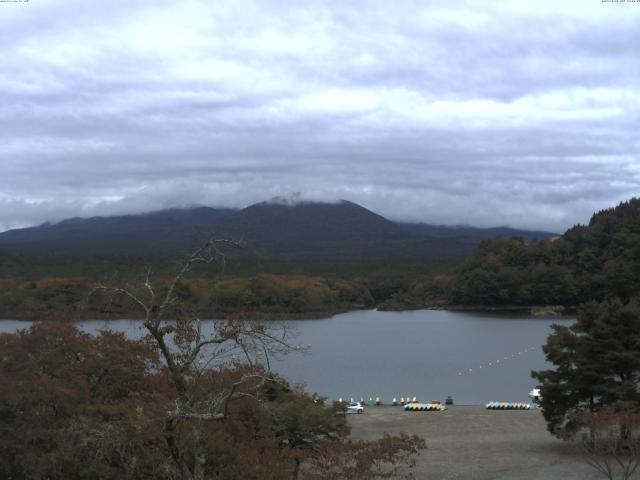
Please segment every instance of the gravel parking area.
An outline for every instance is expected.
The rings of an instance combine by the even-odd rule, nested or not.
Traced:
[[[455,480],[593,480],[605,478],[584,463],[580,453],[574,447],[552,437],[546,430],[540,410],[518,411],[500,411],[488,410],[480,406],[454,406],[443,412],[405,412],[402,407],[380,406],[367,408],[364,414],[349,416],[353,437],[361,439],[379,438],[384,432],[393,433],[405,432],[418,434],[427,440],[427,449],[420,455],[415,472],[416,479]]]

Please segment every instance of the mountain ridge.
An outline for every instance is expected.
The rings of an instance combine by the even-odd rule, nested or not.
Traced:
[[[374,255],[415,257],[458,257],[467,253],[482,240],[493,237],[497,234],[509,236],[516,235],[527,239],[551,237],[554,233],[503,228],[485,229],[470,227],[450,227],[392,221],[353,202],[344,200],[331,203],[301,201],[293,203],[273,202],[260,202],[241,209],[205,207],[174,208],[138,214],[83,218],[74,217],[55,223],[0,232],[0,252],[29,254],[46,252],[118,254],[137,254],[145,252],[163,254],[176,254],[185,252],[192,248],[197,237],[207,237],[214,233],[219,237],[241,239],[249,245],[250,254],[267,257],[298,258],[347,257],[354,258]]]

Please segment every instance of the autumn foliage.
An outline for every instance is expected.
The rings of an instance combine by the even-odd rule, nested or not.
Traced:
[[[322,398],[310,397],[301,389],[293,389],[268,368],[270,356],[289,353],[301,349],[289,343],[286,328],[242,319],[214,321],[204,328],[199,313],[210,286],[188,277],[196,267],[225,262],[220,246],[236,242],[210,239],[188,257],[171,278],[154,279],[149,269],[141,282],[121,285],[95,284],[86,296],[88,308],[119,306],[135,313],[146,336],[137,342],[106,330],[93,337],[80,331],[68,321],[74,317],[63,309],[54,309],[51,320],[35,324],[27,331],[0,335],[0,383],[9,387],[0,390],[0,477],[11,480],[126,479],[206,480],[299,478],[302,466],[316,479],[369,478],[400,474],[398,466],[411,466],[412,457],[425,445],[416,437],[386,437],[379,443],[348,441],[348,425],[336,406],[326,406]],[[292,298],[308,298],[313,303],[322,302],[332,291],[321,280],[293,279],[284,284],[278,277],[261,276],[245,281],[247,290],[268,302],[282,302],[287,292],[297,292]],[[90,286],[81,280],[47,279],[36,285],[33,297],[74,306],[79,292]],[[334,464],[330,470],[321,465],[326,458]],[[386,463],[395,467],[389,470],[382,469]]]
[[[106,331],[94,336],[82,333],[71,324],[59,321],[35,323],[29,330],[0,336],[0,477],[9,480],[36,479],[187,479],[170,453],[165,422],[168,414],[176,405],[175,386],[153,343],[126,339],[122,334]],[[413,437],[385,437],[378,442],[357,442],[349,440],[345,418],[323,402],[287,385],[281,378],[273,377],[272,381],[250,385],[243,382],[238,399],[229,405],[228,415],[220,421],[212,422],[180,419],[171,433],[185,462],[188,466],[197,442],[205,445],[204,478],[227,479],[249,478],[272,480],[294,478],[301,464],[304,478],[319,480],[345,478],[386,478],[384,472],[400,473],[401,467],[411,466],[415,453],[425,445],[423,441]],[[207,399],[212,392],[223,391],[246,374],[246,367],[235,367],[205,370],[191,385],[189,395],[194,404]],[[253,394],[258,385],[259,395]]]
[[[346,280],[307,276],[260,274],[254,276],[217,279],[195,277],[183,278],[176,289],[176,295],[185,306],[211,317],[219,317],[245,315],[261,317],[296,315],[308,316],[329,314],[345,309],[372,307],[374,302],[367,288],[363,285]],[[132,316],[136,311],[136,305],[126,298],[106,298],[97,294],[90,295],[97,283],[85,277],[45,277],[32,280],[26,280],[9,277],[0,278],[0,317],[40,319],[54,312],[64,312],[76,319],[89,318],[101,318],[113,316]],[[159,290],[171,280],[159,278],[154,281]]]
[[[147,454],[150,446],[161,441],[149,420],[155,414],[154,409],[164,396],[158,376],[162,375],[157,355],[143,343],[127,341],[121,334],[105,332],[95,338],[82,333],[69,324],[47,322],[34,325],[30,330],[0,336],[0,381],[5,387],[0,392],[0,476],[7,479],[70,478],[113,478],[119,475],[125,478],[146,478],[162,466]]]

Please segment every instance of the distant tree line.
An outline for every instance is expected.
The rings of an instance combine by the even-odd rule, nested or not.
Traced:
[[[412,306],[454,305],[482,306],[578,305],[591,300],[601,301],[611,296],[626,300],[640,293],[640,199],[632,199],[613,208],[601,211],[593,215],[588,225],[576,225],[560,237],[546,240],[526,242],[520,238],[499,238],[485,241],[451,274],[432,277],[426,281],[416,281],[405,290],[395,294],[385,303],[390,309]]]
[[[451,292],[451,303],[464,304],[519,305],[544,304],[577,305],[590,300],[602,300],[611,295],[626,300],[640,293],[640,199],[636,198],[594,214],[587,226],[574,226],[558,239],[527,243],[517,238],[506,238],[483,242],[479,248],[468,258],[455,276]]]
[[[304,262],[257,264],[249,267],[237,262],[232,267],[241,270],[223,279],[207,276],[186,278],[181,286],[181,298],[212,315],[228,315],[260,311],[263,315],[286,314],[301,316],[325,315],[347,309],[379,307],[390,309],[459,306],[509,306],[554,305],[576,306],[591,300],[603,300],[611,295],[626,300],[640,293],[640,199],[634,199],[595,214],[587,226],[574,226],[559,238],[527,242],[520,238],[500,238],[485,241],[460,265],[437,265],[417,261],[412,263],[358,263]],[[51,275],[43,278],[35,275],[28,261],[6,256],[7,272],[15,272],[0,279],[0,316],[35,317],[60,309],[81,315],[81,300],[101,272],[127,271],[143,264],[145,259],[134,259],[128,269],[123,259],[65,259],[63,266],[52,259],[43,260]],[[100,271],[91,270],[89,276],[72,275],[82,270],[80,263],[98,264]],[[109,304],[110,312],[117,314],[129,313],[130,304]],[[105,307],[95,303],[89,306],[89,314],[107,314]],[[276,275],[263,273],[267,271],[282,272]]]
[[[247,277],[226,277],[221,279],[185,278],[177,285],[176,294],[183,308],[197,309],[204,314],[218,317],[245,314],[275,315],[282,314],[301,315],[324,315],[347,309],[372,308],[374,301],[366,285],[354,281],[303,276],[282,276],[266,274]],[[34,281],[11,278],[0,278],[0,314],[5,317],[30,318],[39,318],[62,311],[75,318],[119,316],[131,315],[137,307],[130,299],[122,298],[116,300],[90,294],[96,283],[85,277],[45,277]],[[158,280],[159,287],[168,280]]]

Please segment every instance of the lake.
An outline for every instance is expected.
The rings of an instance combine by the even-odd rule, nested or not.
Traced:
[[[449,394],[459,404],[481,404],[491,401],[529,401],[527,394],[536,384],[530,376],[531,370],[548,368],[541,347],[550,332],[549,326],[554,323],[565,325],[573,323],[573,318],[538,318],[510,313],[490,313],[425,310],[390,312],[368,310],[350,312],[323,319],[281,321],[289,330],[296,333],[292,343],[310,345],[310,352],[291,354],[272,362],[271,368],[293,382],[305,382],[308,390],[333,399],[355,397],[380,397],[386,404],[394,397],[416,396],[420,401],[443,400]],[[93,332],[105,328],[125,332],[132,337],[140,337],[140,323],[129,320],[87,321],[77,323],[82,330]],[[14,331],[28,326],[28,322],[0,320],[0,331]]]

